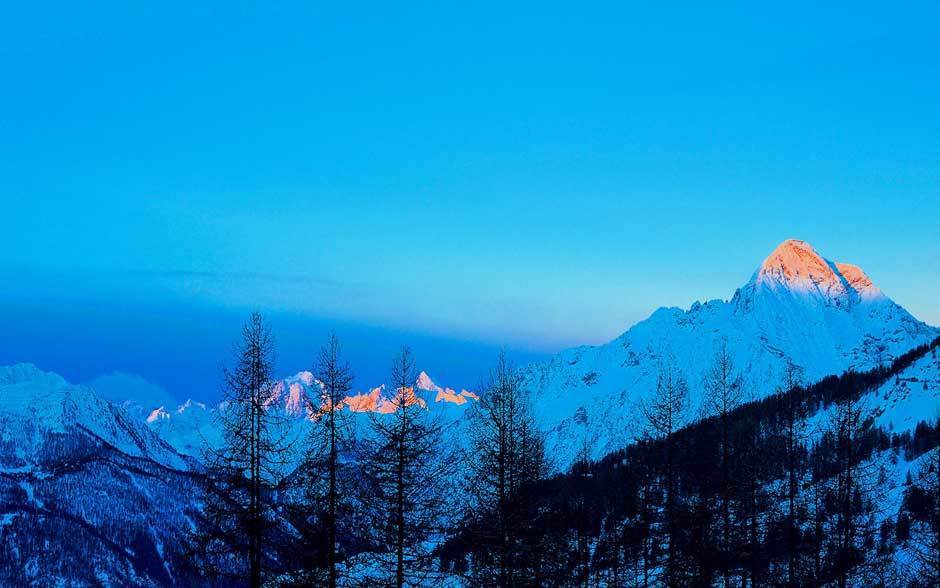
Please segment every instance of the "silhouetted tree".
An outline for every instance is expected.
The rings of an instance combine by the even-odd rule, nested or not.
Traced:
[[[786,474],[785,496],[786,506],[783,528],[787,560],[786,565],[786,581],[788,586],[793,587],[798,585],[801,531],[803,522],[801,514],[801,480],[804,469],[805,444],[807,437],[806,419],[808,412],[808,407],[801,394],[802,378],[802,369],[791,362],[787,362],[781,384],[778,392],[782,397],[781,421],[784,440],[784,466]]]
[[[830,500],[835,519],[831,533],[828,554],[829,566],[839,588],[846,588],[858,572],[867,562],[864,541],[866,533],[872,533],[872,501],[870,495],[876,482],[872,478],[871,464],[865,462],[865,456],[862,451],[864,444],[864,437],[871,424],[858,398],[853,394],[839,402],[832,414],[829,433],[835,446],[834,474],[830,491]]]
[[[349,479],[350,474],[341,462],[341,452],[350,449],[351,441],[349,428],[343,408],[343,403],[352,386],[353,376],[350,366],[343,358],[340,341],[335,333],[331,333],[326,344],[321,348],[315,361],[314,374],[322,389],[319,405],[309,407],[314,418],[308,439],[308,456],[305,463],[307,488],[305,496],[317,522],[309,531],[317,535],[309,541],[323,546],[324,556],[317,567],[324,566],[325,584],[331,588],[337,585],[341,560],[338,538],[342,515],[349,509],[350,495],[354,493],[354,486]]]
[[[533,563],[530,558],[543,555],[530,553],[523,541],[527,524],[525,504],[517,498],[525,485],[541,478],[546,470],[544,442],[533,421],[527,393],[522,387],[520,374],[510,363],[504,353],[500,353],[496,366],[491,370],[489,379],[481,388],[480,400],[471,408],[467,462],[469,466],[468,492],[473,499],[477,533],[480,540],[474,580],[485,585],[495,585],[506,588],[516,585],[525,567]]]
[[[655,438],[661,440],[664,459],[661,465],[661,475],[664,481],[665,499],[662,511],[663,517],[662,538],[665,543],[664,583],[670,587],[679,583],[679,568],[677,542],[679,532],[678,519],[678,474],[676,470],[676,453],[674,433],[685,424],[685,420],[688,409],[688,387],[686,381],[670,363],[660,367],[655,393],[650,401],[644,404],[643,409],[650,433]]]
[[[591,475],[590,445],[586,433],[571,473],[579,479],[574,496],[574,529],[575,533],[574,542],[574,550],[575,584],[580,587],[587,587],[591,576],[590,529],[589,483]]]
[[[735,491],[731,469],[734,450],[732,442],[733,435],[731,417],[732,412],[744,401],[745,393],[742,375],[736,370],[726,342],[723,342],[716,353],[711,367],[705,376],[703,410],[703,415],[714,417],[717,421],[719,437],[718,441],[717,468],[719,481],[717,506],[719,527],[718,536],[718,563],[725,588],[730,585],[732,550],[732,521],[731,506]]]
[[[934,446],[937,447],[924,456],[907,490],[905,498],[905,507],[911,514],[914,524],[912,529],[910,519],[906,522],[917,575],[927,586],[940,585],[940,417],[933,426]],[[899,516],[899,531],[901,523]]]
[[[447,514],[448,483],[452,478],[457,464],[456,455],[443,441],[441,420],[432,416],[424,400],[416,395],[414,387],[417,376],[413,357],[408,347],[402,347],[393,363],[391,373],[391,396],[381,413],[372,413],[370,446],[364,468],[369,481],[372,530],[380,565],[386,572],[388,583],[399,588],[405,585],[426,585],[432,572],[430,542],[442,536],[444,519]]]
[[[740,527],[738,541],[732,540],[733,550],[739,554],[741,569],[740,573],[742,585],[761,586],[767,583],[766,579],[768,564],[764,538],[764,529],[768,526],[771,501],[766,485],[768,481],[767,470],[767,456],[764,448],[769,445],[766,434],[760,424],[751,419],[743,419],[738,427],[738,439],[734,442],[737,449],[735,457],[735,500],[737,504],[737,523]]]
[[[269,329],[260,313],[253,313],[243,327],[241,340],[235,349],[234,367],[225,369],[224,408],[215,414],[223,435],[220,447],[206,447],[204,456],[207,464],[204,517],[195,537],[196,552],[194,557],[209,576],[223,579],[228,583],[245,583],[253,587],[260,586],[264,580],[266,551],[272,546],[266,541],[273,525],[267,489],[277,483],[281,473],[282,457],[285,449],[282,424],[275,412],[266,410],[274,391],[271,376],[273,363],[274,343]]]

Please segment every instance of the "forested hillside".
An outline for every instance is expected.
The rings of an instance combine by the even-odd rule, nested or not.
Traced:
[[[829,377],[809,386],[800,385],[799,371],[793,368],[779,384],[780,392],[756,402],[741,402],[742,377],[726,354],[715,357],[706,383],[709,414],[689,425],[687,384],[672,371],[660,372],[655,396],[638,416],[647,422],[645,439],[595,462],[588,459],[589,447],[569,473],[524,485],[501,507],[516,524],[503,541],[488,532],[491,516],[471,515],[441,551],[443,563],[453,573],[479,579],[482,569],[504,565],[519,585],[601,586],[766,586],[932,586],[940,579],[938,476],[938,399],[940,395],[939,339],[902,355],[887,367]],[[890,413],[920,413],[916,424],[906,417],[904,430],[885,428]],[[908,391],[916,388],[885,410],[886,390]]]

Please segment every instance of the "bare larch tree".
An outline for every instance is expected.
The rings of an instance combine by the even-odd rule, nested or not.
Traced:
[[[350,430],[344,410],[344,400],[352,387],[353,375],[348,362],[343,359],[341,344],[335,333],[331,333],[326,344],[319,350],[314,367],[314,374],[321,387],[322,394],[318,404],[310,398],[313,421],[308,438],[308,457],[306,461],[307,498],[320,523],[312,531],[323,534],[325,557],[322,562],[325,566],[325,584],[330,588],[336,588],[339,578],[340,556],[338,543],[341,518],[350,499],[351,489],[348,473],[344,467],[341,458],[342,451],[349,449],[351,444]]]
[[[370,413],[370,431],[364,463],[364,468],[370,493],[370,515],[379,566],[385,573],[388,583],[397,587],[426,585],[435,571],[432,565],[430,545],[441,537],[448,507],[448,485],[452,480],[456,465],[455,452],[447,447],[443,438],[443,422],[429,410],[426,400],[416,395],[415,384],[417,377],[413,355],[407,347],[402,347],[392,363],[390,396],[379,410]]]
[[[260,586],[264,579],[267,534],[273,524],[266,490],[277,483],[286,449],[279,414],[267,409],[275,393],[271,377],[274,358],[274,342],[267,324],[260,313],[253,313],[242,329],[241,340],[234,350],[234,365],[224,370],[223,408],[215,413],[223,436],[220,447],[206,446],[204,458],[207,465],[204,518],[196,534],[197,556],[207,574],[233,581],[243,581],[253,587]]]
[[[719,535],[719,558],[718,563],[723,579],[723,586],[727,588],[730,584],[730,562],[732,555],[732,535],[731,504],[735,494],[732,477],[731,466],[733,457],[731,412],[745,400],[743,379],[736,369],[726,342],[722,342],[716,353],[712,364],[705,376],[704,383],[703,415],[716,418],[720,437],[718,441],[718,472],[719,478],[718,519],[720,523]]]
[[[522,507],[515,498],[523,486],[542,477],[546,470],[544,440],[535,427],[527,394],[522,385],[521,375],[511,364],[505,354],[501,353],[486,382],[481,387],[480,400],[471,408],[469,437],[467,490],[472,497],[482,541],[495,549],[495,562],[485,562],[476,568],[477,581],[484,585],[494,585],[504,588],[515,586],[522,575],[521,570],[528,562],[520,541],[527,521]]]
[[[665,488],[665,500],[663,510],[663,539],[666,544],[662,583],[673,587],[679,583],[678,553],[676,546],[676,539],[678,535],[677,498],[678,493],[674,433],[684,425],[688,410],[688,387],[686,381],[670,362],[660,366],[654,396],[642,406],[651,437],[662,440],[665,459],[661,473]]]

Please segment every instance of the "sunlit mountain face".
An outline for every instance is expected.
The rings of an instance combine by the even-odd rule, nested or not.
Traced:
[[[526,384],[532,392],[536,416],[558,458],[559,467],[566,468],[586,439],[598,456],[624,445],[640,434],[635,418],[643,400],[653,391],[660,366],[673,364],[689,383],[693,415],[700,412],[704,375],[720,345],[728,347],[740,372],[746,375],[747,396],[760,399],[778,389],[787,363],[799,366],[808,382],[850,369],[863,370],[886,363],[913,347],[931,341],[940,330],[921,322],[880,291],[859,266],[826,259],[805,241],[787,240],[780,244],[759,266],[751,278],[728,299],[693,303],[689,309],[661,308],[608,344],[595,347],[578,347],[563,352],[548,362],[526,367]]]

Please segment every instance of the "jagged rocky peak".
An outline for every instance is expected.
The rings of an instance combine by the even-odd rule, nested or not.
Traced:
[[[871,280],[859,266],[853,264],[837,262],[836,266],[851,288],[863,298],[873,298],[883,296],[880,290],[875,286]]]
[[[810,243],[796,239],[788,239],[779,245],[763,262],[752,279],[752,283],[757,289],[808,295],[820,296],[830,300],[869,300],[883,296],[880,291],[860,267],[849,263],[833,262],[820,255]]]
[[[442,389],[435,384],[433,380],[430,377],[425,371],[421,371],[417,378],[415,385],[419,389],[429,391],[438,391]]]
[[[146,419],[146,423],[153,423],[160,420],[165,420],[171,418],[170,413],[166,410],[164,406],[161,406],[150,412]]]
[[[827,280],[837,283],[839,282],[830,264],[816,252],[814,248],[807,242],[795,239],[788,239],[782,243],[767,257],[759,268],[756,281],[760,283],[769,282],[795,284],[808,279],[820,281]]]

